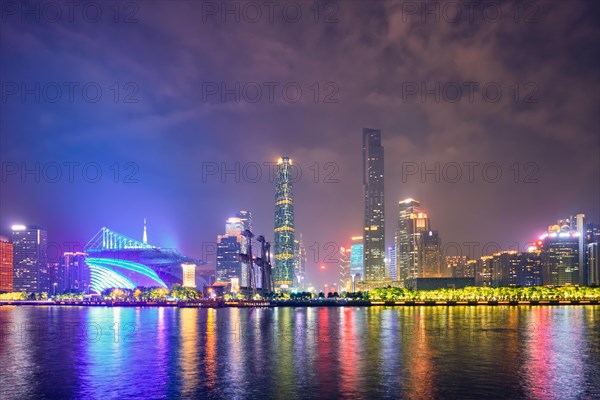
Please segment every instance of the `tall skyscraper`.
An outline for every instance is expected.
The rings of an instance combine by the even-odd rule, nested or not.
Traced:
[[[399,202],[399,208],[398,221],[395,238],[396,244],[396,256],[398,280],[406,284],[407,280],[419,277],[419,263],[420,259],[419,248],[419,244],[422,233],[429,231],[429,219],[426,213],[421,209],[420,202],[413,199],[407,199]]]
[[[240,243],[241,241],[238,236],[233,236],[227,235],[219,235],[217,241],[217,254],[216,277],[218,282],[231,282],[231,279],[235,278],[240,279],[242,274],[242,264],[240,258],[241,247]]]
[[[588,267],[589,285],[595,285],[600,286],[600,272],[599,247],[599,243],[595,242],[593,243],[589,243],[587,249],[588,255]]]
[[[47,231],[39,227],[35,226],[13,225],[12,229],[13,257],[14,268],[13,273],[13,285],[15,291],[38,292],[49,291],[49,286],[47,268]]]
[[[235,217],[228,218],[225,223],[225,234],[217,237],[217,260],[216,277],[218,282],[226,282],[230,283],[235,282],[236,286],[248,287],[246,265],[240,261],[240,254],[246,254],[246,244],[248,239],[242,235],[243,231],[252,229],[252,220],[251,213],[247,211],[239,211]]]
[[[293,286],[294,278],[294,212],[292,183],[293,175],[292,160],[288,157],[283,157],[278,160],[276,179],[275,212],[275,225],[274,234],[275,238],[274,269],[274,288],[286,290]]]
[[[543,284],[546,285],[564,285],[579,284],[580,274],[580,236],[584,233],[574,230],[570,220],[559,220],[557,224],[549,227],[547,232],[540,238],[542,242]]]
[[[0,292],[13,292],[13,245],[6,240],[0,237]]]
[[[364,276],[364,251],[363,236],[355,236],[350,239],[352,239],[351,251],[350,260],[350,272],[351,278],[353,282],[362,281]]]
[[[252,231],[252,215],[250,211],[242,210],[237,213],[235,217],[238,218],[241,225],[240,229],[241,229],[240,233],[246,230]],[[241,275],[236,283],[237,286],[248,287],[247,277],[248,278],[247,264],[243,263],[241,265]],[[246,255],[247,241],[249,240],[246,236],[241,236],[240,239],[241,251],[239,252]],[[235,229],[234,225],[231,227]],[[233,282],[232,285],[233,288]]]
[[[363,177],[365,208],[364,219],[364,281],[369,282],[385,281],[385,235],[384,212],[384,149],[381,143],[381,130],[363,128]]]
[[[296,288],[304,290],[306,282],[306,274],[307,254],[301,236],[299,240],[294,240],[294,256],[295,280],[294,285]]]
[[[585,218],[585,214],[577,214],[571,218],[571,231],[577,232],[578,244],[578,263],[579,265],[577,281],[580,285],[588,285],[587,253],[586,232]]]

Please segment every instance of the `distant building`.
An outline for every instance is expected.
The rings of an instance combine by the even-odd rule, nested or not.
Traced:
[[[242,210],[236,213],[235,217],[228,218],[225,223],[225,234],[217,236],[217,253],[216,278],[217,282],[226,282],[231,283],[231,279],[237,279],[237,284],[246,287],[247,285],[248,272],[245,264],[241,262],[240,254],[246,254],[246,244],[248,239],[241,234],[246,230],[252,230],[252,217],[250,212]]]
[[[419,240],[419,262],[418,266],[419,270],[418,277],[429,278],[438,278],[442,277],[442,269],[441,240],[438,231],[429,230],[421,233]]]
[[[546,285],[574,285],[579,284],[580,276],[580,237],[581,233],[572,230],[568,220],[561,220],[558,224],[549,227],[548,232],[541,237],[542,243],[542,261],[544,266],[543,277],[543,283]]]
[[[217,279],[217,282],[229,282],[234,278],[240,279],[242,275],[242,264],[240,259],[241,247],[241,241],[239,236],[232,236],[225,234],[227,235],[219,235],[217,241],[216,275]]]
[[[273,273],[274,277],[274,288],[277,290],[288,290],[293,286],[294,280],[294,241],[295,237],[294,230],[295,223],[294,218],[293,189],[293,173],[292,160],[288,157],[283,157],[278,160],[276,179],[275,214],[275,225],[274,234],[275,238],[274,267]]]
[[[307,255],[302,239],[302,237],[298,240],[294,240],[294,268],[295,274],[294,287],[299,289],[304,290],[306,283],[306,277]]]
[[[519,268],[517,272],[517,278],[516,282],[517,286],[522,286],[526,287],[531,286],[540,286],[543,284],[542,271],[542,265],[541,250],[532,251],[519,253],[519,260],[520,258]]]
[[[352,280],[350,272],[351,252],[350,248],[341,247],[339,255],[339,265],[340,271],[339,288],[340,292],[348,291],[346,292],[352,291]]]
[[[196,281],[195,276],[196,264],[190,263],[182,263],[183,276],[182,283],[182,287],[196,288]]]
[[[364,261],[363,255],[364,251],[363,238],[362,236],[356,236],[352,238],[351,252],[350,259],[350,273],[352,281],[362,281],[363,279],[364,273],[363,269]]]
[[[235,214],[241,224],[240,228],[242,232],[246,230],[252,231],[252,215],[250,211],[242,210]],[[241,286],[246,287],[248,286],[247,278],[248,276],[247,266],[245,263],[241,263],[241,275],[238,280],[237,287]],[[241,254],[246,254],[247,242],[249,239],[244,236],[240,237]],[[233,234],[233,232],[230,233]]]
[[[419,263],[420,261],[419,245],[421,240],[421,234],[429,231],[429,219],[426,213],[421,209],[420,202],[413,199],[407,199],[399,202],[399,206],[398,221],[395,238],[396,244],[396,256],[398,280],[404,282],[408,279],[413,279],[419,277],[420,269]]]
[[[589,284],[592,285],[600,286],[600,273],[599,250],[599,243],[596,242],[588,244],[587,252],[589,271]]]
[[[386,274],[389,278],[390,280],[395,281],[397,280],[397,273],[395,243],[394,246],[388,247],[387,258],[387,267]]]
[[[7,241],[0,238],[0,292],[13,292],[13,245]]]
[[[51,295],[55,295],[60,294],[64,291],[61,285],[61,262],[49,262],[47,265],[47,270],[49,291],[47,292]]]
[[[470,260],[465,256],[445,256],[445,269],[444,276],[448,277],[459,278],[475,278],[475,270],[476,260]]]
[[[52,283],[52,287],[56,283],[58,284],[57,292],[61,293],[67,291],[81,291],[89,293],[91,282],[91,274],[90,269],[86,262],[86,254],[81,252],[66,252],[61,259],[58,272],[58,282],[53,282]]]
[[[47,259],[47,230],[34,226],[14,225],[12,228],[13,260],[14,267],[13,272],[13,283],[14,291],[39,292],[49,292],[49,285]]]
[[[381,143],[381,130],[364,128],[363,133],[363,178],[365,207],[363,240],[364,246],[364,280],[368,282],[385,281],[385,235],[384,212],[384,149]]]

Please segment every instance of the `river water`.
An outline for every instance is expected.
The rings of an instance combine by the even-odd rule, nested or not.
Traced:
[[[600,398],[600,306],[589,306],[339,307],[238,309],[234,308],[211,309],[2,306],[0,310],[0,399],[53,398],[202,398],[219,399],[266,398],[290,399],[381,398],[458,399],[481,398],[583,399]]]

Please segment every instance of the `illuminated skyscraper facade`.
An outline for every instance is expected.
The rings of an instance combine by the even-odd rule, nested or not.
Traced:
[[[387,260],[389,273],[388,274],[390,280],[395,281],[397,280],[397,263],[396,256],[395,243],[394,246],[388,248]]]
[[[300,240],[294,240],[294,257],[295,279],[294,286],[299,289],[304,289],[306,282],[306,274],[307,254],[301,237]]]
[[[351,277],[354,282],[363,280],[364,272],[363,268],[364,262],[364,253],[363,236],[356,236],[352,238],[351,252],[350,259],[350,273]]]
[[[420,268],[419,266],[420,262],[419,243],[421,240],[421,234],[429,231],[429,219],[426,213],[421,209],[420,202],[413,199],[407,199],[399,202],[399,208],[398,221],[395,238],[396,246],[397,279],[402,282],[419,277]]]
[[[339,291],[343,292],[352,291],[352,281],[350,272],[350,268],[351,248],[341,247],[339,257],[340,276],[339,285]]]
[[[239,229],[240,233],[246,230],[252,231],[252,215],[250,211],[242,210],[237,213],[235,218],[237,218],[242,226],[233,226],[232,229]],[[248,275],[247,266],[245,263],[241,263],[241,275],[238,280],[236,284],[237,286],[248,287],[248,281],[247,283]],[[240,253],[246,254],[247,242],[249,239],[244,236],[240,236],[240,245],[241,249]]]
[[[290,288],[294,282],[294,241],[295,237],[294,232],[294,218],[293,189],[292,185],[293,173],[292,160],[288,157],[283,157],[278,160],[276,179],[275,212],[275,225],[274,234],[275,240],[274,265],[274,288],[286,290]]]
[[[0,292],[13,292],[13,245],[7,241],[0,238]]]
[[[599,243],[595,242],[593,243],[589,243],[587,249],[589,281],[589,285],[595,285],[600,286],[600,271],[599,248]]]
[[[14,268],[13,271],[13,281],[14,291],[39,292],[49,292],[49,286],[47,258],[47,231],[37,226],[30,226],[16,225],[12,227],[13,259]]]
[[[579,276],[579,238],[568,232],[563,232],[563,236],[548,236],[544,241],[542,256],[544,269],[543,278],[544,285],[565,285],[578,284]]]
[[[419,246],[419,270],[418,277],[425,278],[439,278],[443,277],[442,271],[441,240],[438,231],[427,230],[420,235]]]
[[[384,149],[381,143],[381,130],[363,128],[363,177],[365,208],[364,217],[364,280],[369,283],[386,280],[385,269],[385,235],[384,212]]]
[[[243,231],[252,229],[252,219],[250,211],[239,211],[235,216],[227,219],[225,223],[225,235],[219,235],[217,239],[217,265],[216,269],[217,281],[231,283],[234,279],[237,286],[248,287],[246,265],[241,262],[240,255],[246,252],[246,242],[248,239],[242,235]]]
[[[218,282],[231,282],[232,278],[240,279],[242,274],[242,264],[240,258],[241,247],[240,244],[240,240],[238,236],[223,235],[219,235],[217,241],[217,252],[216,273]]]

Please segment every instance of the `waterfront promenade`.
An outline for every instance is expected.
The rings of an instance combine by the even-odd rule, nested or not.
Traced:
[[[83,301],[79,300],[67,301],[36,301],[30,300],[0,301],[0,306],[53,306],[76,307],[168,307],[191,308],[213,308],[232,307],[236,308],[259,307],[356,307],[389,306],[409,307],[422,306],[533,306],[596,305],[600,304],[600,300],[512,300],[502,301],[498,300],[470,301],[381,301],[359,300],[294,300],[280,301],[258,300],[208,300],[188,302],[168,301],[112,301],[108,300],[98,301]]]

